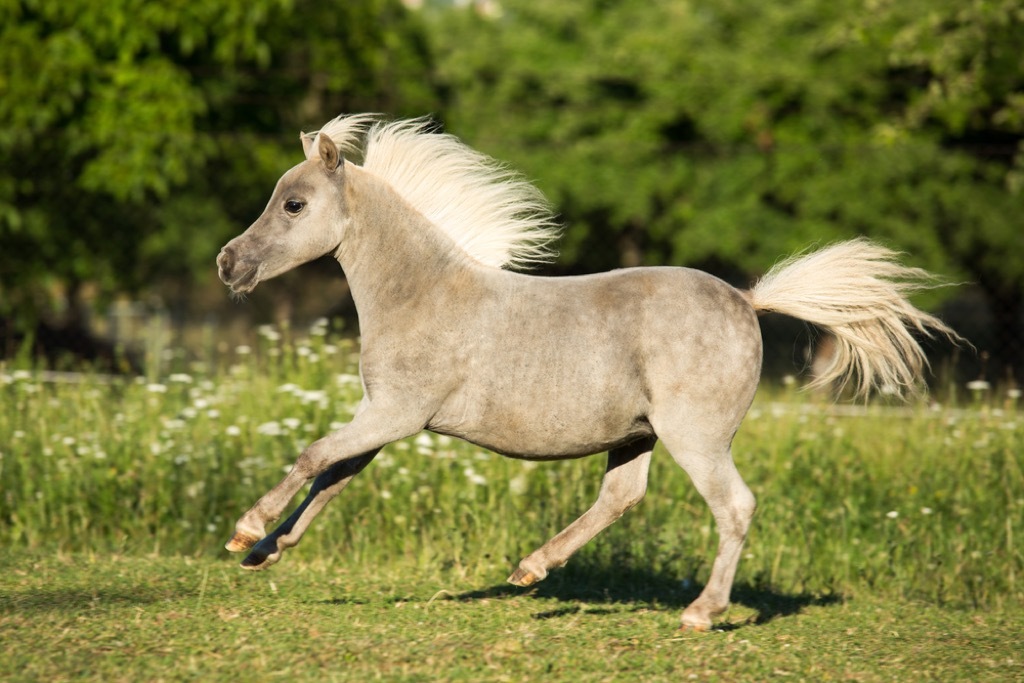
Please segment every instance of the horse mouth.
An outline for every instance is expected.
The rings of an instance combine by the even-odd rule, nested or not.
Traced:
[[[259,266],[253,266],[232,280],[229,281],[222,276],[222,280],[227,284],[233,294],[246,294],[254,290],[259,281]]]

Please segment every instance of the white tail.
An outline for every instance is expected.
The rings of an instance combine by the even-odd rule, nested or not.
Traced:
[[[810,322],[825,329],[835,337],[835,353],[825,370],[811,383],[812,387],[838,386],[840,390],[855,378],[857,395],[863,397],[875,388],[902,395],[920,385],[922,370],[929,365],[914,332],[931,338],[937,333],[956,341],[962,339],[940,319],[916,309],[906,297],[914,291],[941,286],[934,276],[921,269],[904,266],[897,262],[898,253],[862,238],[834,244],[814,252],[795,255],[774,266],[748,293],[755,310],[777,312]]]

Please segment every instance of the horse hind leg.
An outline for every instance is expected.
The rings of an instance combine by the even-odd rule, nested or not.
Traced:
[[[623,447],[611,450],[608,456],[608,463],[597,500],[587,512],[535,551],[521,561],[518,568],[508,579],[510,583],[520,586],[528,586],[545,578],[549,570],[564,565],[575,552],[638,503],[645,495],[651,454],[655,439],[643,439]]]
[[[735,467],[731,454],[731,436],[685,433],[681,430],[658,431],[655,424],[656,431],[675,461],[687,472],[698,491],[706,501],[715,519],[719,537],[719,544],[708,582],[698,598],[685,609],[682,615],[682,628],[702,631],[711,628],[713,618],[724,612],[729,604],[731,590],[743,546],[756,506],[755,498]]]

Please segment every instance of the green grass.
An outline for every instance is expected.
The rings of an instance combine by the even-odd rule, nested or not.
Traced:
[[[866,594],[853,599],[775,593],[742,588],[723,630],[700,635],[676,631],[677,612],[695,593],[663,578],[624,584],[615,574],[566,571],[529,593],[498,583],[469,580],[447,571],[424,574],[397,568],[356,567],[346,563],[300,562],[280,571],[249,575],[211,558],[76,556],[4,560],[0,582],[0,636],[4,644],[0,661],[9,680],[410,680],[525,681],[548,680],[812,680],[894,681],[1019,680],[1024,674],[1020,645],[1020,620],[1005,612],[976,614]]]
[[[979,391],[968,406],[863,407],[851,410],[796,392],[773,390],[759,396],[734,445],[736,463],[760,501],[737,580],[733,606],[714,633],[690,636],[675,631],[679,614],[707,578],[716,540],[710,515],[683,473],[663,451],[655,454],[646,500],[531,592],[503,584],[518,560],[578,516],[596,497],[604,458],[537,465],[507,459],[428,433],[390,447],[317,520],[302,543],[266,574],[243,574],[221,548],[239,514],[276,482],[305,445],[349,417],[359,398],[355,345],[316,328],[307,336],[266,328],[251,348],[223,350],[195,363],[172,356],[145,381],[84,374],[55,379],[27,369],[0,367],[0,638],[0,675],[16,679],[160,680],[291,677],[315,673],[336,679],[607,680],[627,671],[645,680],[739,680],[791,675],[805,680],[1022,680],[1024,479],[1024,415],[1012,397]]]

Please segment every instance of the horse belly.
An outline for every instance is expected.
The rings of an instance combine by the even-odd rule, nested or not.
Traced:
[[[428,427],[434,431],[455,436],[508,456],[529,459],[557,459],[579,457],[601,452],[652,434],[646,415],[646,405],[638,371],[627,363],[602,361],[599,353],[592,353],[566,365],[565,360],[547,362],[537,359],[517,365],[507,365],[501,376],[492,378],[489,388],[467,386],[458,392]]]

